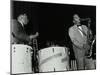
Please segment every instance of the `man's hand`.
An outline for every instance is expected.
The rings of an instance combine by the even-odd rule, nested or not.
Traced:
[[[34,35],[31,35],[29,37],[31,41],[34,37]]]
[[[39,37],[39,33],[37,31],[35,35],[31,35],[29,36],[30,40],[35,39],[38,35]]]
[[[87,44],[84,44],[83,47],[85,50],[89,50],[90,48],[91,47]]]
[[[35,36],[39,36],[39,34],[40,33],[36,32]]]

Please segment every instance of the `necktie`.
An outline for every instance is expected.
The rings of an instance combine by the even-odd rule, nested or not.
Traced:
[[[83,30],[82,26],[79,26],[82,28],[80,29],[78,25],[78,28],[83,35],[86,36],[87,36],[85,32]]]

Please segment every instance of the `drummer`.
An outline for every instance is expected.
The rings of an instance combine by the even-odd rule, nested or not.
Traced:
[[[16,19],[12,19],[11,22],[11,43],[14,44],[29,44],[32,40],[33,39],[37,37],[39,35],[37,31],[35,35],[30,35],[28,36],[25,31],[24,26],[28,24],[29,21],[27,15],[26,14],[22,14],[18,16],[17,19],[16,21]]]

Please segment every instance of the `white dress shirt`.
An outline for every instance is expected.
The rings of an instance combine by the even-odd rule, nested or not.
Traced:
[[[80,26],[78,26],[78,29],[82,36],[83,37],[82,27]]]

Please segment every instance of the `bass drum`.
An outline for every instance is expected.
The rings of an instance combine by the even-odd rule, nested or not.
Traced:
[[[12,46],[12,74],[26,73],[32,73],[32,56],[31,52],[32,48],[30,46],[26,45],[19,44],[15,44],[13,45]]]
[[[69,70],[69,61],[68,48],[62,47],[51,47],[43,49],[39,51],[38,50],[38,54],[39,68],[39,72],[49,72],[60,71],[64,71]]]

